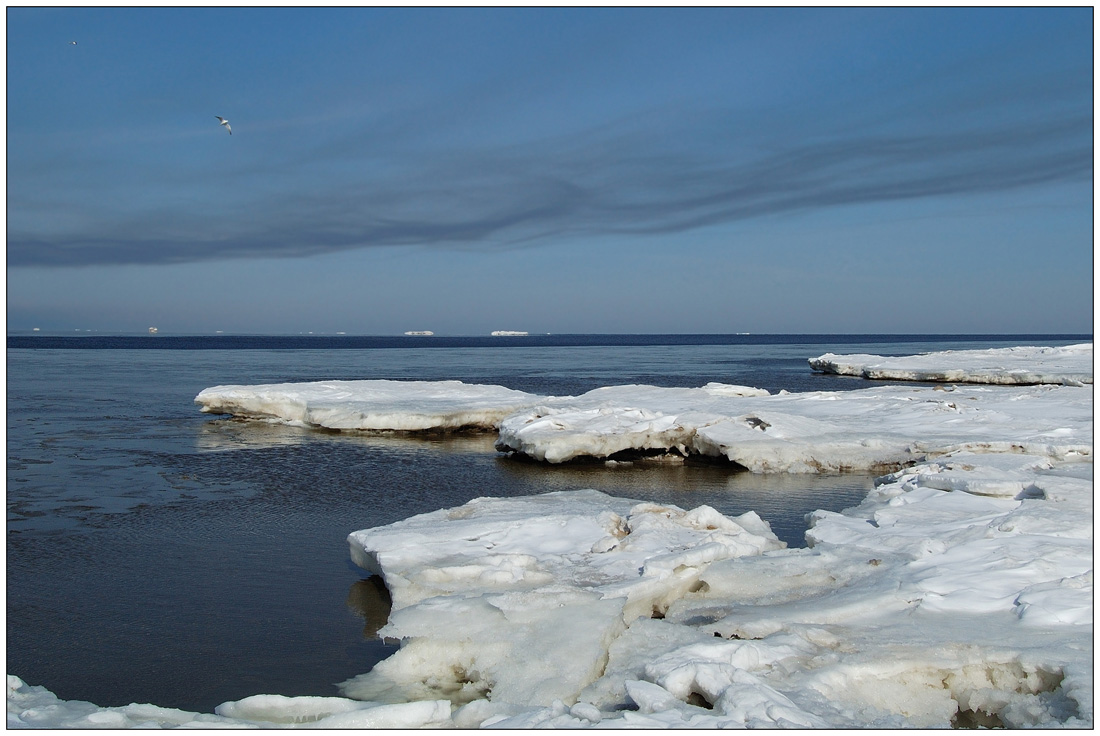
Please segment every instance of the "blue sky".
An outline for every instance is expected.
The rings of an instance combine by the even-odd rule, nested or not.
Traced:
[[[915,333],[1092,332],[1093,305],[1093,8],[748,9],[150,8],[7,8],[7,316],[9,329],[193,332],[398,334],[408,329],[472,335],[502,329],[560,333],[898,332]],[[214,116],[230,119],[231,136]]]

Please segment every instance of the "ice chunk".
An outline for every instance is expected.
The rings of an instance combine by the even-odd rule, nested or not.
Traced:
[[[574,704],[578,691],[601,675],[609,644],[636,618],[657,613],[696,584],[699,572],[716,560],[780,549],[785,547],[755,513],[744,515],[742,524],[707,507],[690,510],[612,498],[592,489],[507,499],[478,498],[462,507],[421,515],[386,527],[356,532],[348,537],[353,560],[368,569],[382,573],[394,601],[389,623],[378,633],[404,641],[402,649],[368,673],[342,685],[346,695],[371,700],[405,700],[433,695],[464,703],[488,696],[495,702],[549,705],[554,699]]]
[[[1093,383],[1093,347],[1091,343],[1060,347],[1019,347],[935,352],[911,356],[891,357],[863,354],[837,355],[830,353],[808,360],[812,369],[821,372],[877,379],[1013,385],[1026,384],[1056,384],[1079,385]]]
[[[302,426],[338,429],[421,431],[466,428],[495,429],[503,417],[545,398],[499,386],[466,384],[459,381],[413,381],[360,380],[250,385],[228,385],[206,388],[194,398],[203,412],[274,421]]]
[[[583,456],[608,457],[627,450],[676,452],[725,458],[755,472],[838,472],[854,470],[891,470],[946,453],[966,449],[988,452],[1031,452],[1056,458],[1092,456],[1092,387],[960,387],[948,392],[925,387],[886,387],[840,392],[730,396],[703,389],[668,389],[625,386],[601,393],[594,392],[521,410],[503,420],[496,448],[555,463]]]

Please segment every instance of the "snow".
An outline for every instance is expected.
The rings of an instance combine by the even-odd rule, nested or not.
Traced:
[[[892,357],[865,354],[837,355],[830,353],[808,360],[814,371],[874,379],[998,384],[1005,385],[1034,384],[1057,384],[1078,385],[1092,382],[1093,349],[1091,343],[1060,347],[1018,347],[978,350],[933,352],[914,356]]]
[[[274,421],[300,426],[345,430],[388,430],[407,431],[452,430],[462,428],[494,429],[504,417],[543,398],[530,394],[498,386],[472,385],[457,381],[408,381],[366,380],[333,381],[253,385],[225,385],[206,388],[194,398],[203,412]]]
[[[399,702],[423,697],[448,697],[460,703],[492,691],[494,703],[546,705],[570,697],[599,674],[608,646],[622,631],[625,621],[658,611],[697,584],[696,570],[711,562],[785,547],[754,512],[732,520],[706,506],[687,512],[676,507],[633,502],[586,490],[512,499],[478,498],[459,508],[420,515],[385,528],[354,533],[349,537],[352,559],[365,569],[382,574],[394,602],[389,621],[378,635],[409,641],[401,650],[368,673],[344,684],[344,692],[356,698]]]
[[[401,639],[403,649],[370,672],[343,684],[345,694],[374,700],[449,697],[466,726],[529,727],[948,727],[955,718],[987,718],[1012,727],[1092,724],[1092,463],[1021,453],[958,453],[883,477],[864,503],[847,513],[816,512],[805,549],[784,549],[753,516],[726,520],[708,507],[687,511],[611,498],[591,490],[516,499],[477,498],[468,505],[349,535],[354,560],[383,574],[394,595],[394,612],[382,635]]]
[[[352,561],[383,577],[393,599],[391,617],[379,634],[400,641],[401,649],[366,673],[340,684],[344,697],[320,698],[260,694],[199,714],[138,704],[109,708],[58,699],[45,688],[8,676],[8,728],[24,727],[659,728],[677,727],[920,728],[963,726],[1093,728],[1092,385],[881,387],[850,392],[771,395],[752,389],[710,383],[698,389],[614,386],[577,397],[511,396],[485,386],[505,446],[551,461],[586,453],[602,457],[625,449],[724,456],[759,472],[890,466],[859,507],[810,514],[806,548],[787,549],[754,512],[731,519],[706,506],[690,509],[617,498],[589,489],[514,498],[489,497],[348,535]],[[456,382],[349,387],[331,381],[324,391],[311,384],[207,389],[203,408],[319,425],[316,411],[351,425],[382,414],[390,425],[436,413],[432,421],[478,410],[477,390]]]
[[[995,452],[1024,451],[1060,458],[1091,454],[1092,387],[1032,386],[1011,389],[977,386],[935,387],[881,387],[852,391],[765,395],[716,390],[713,384],[696,389],[667,389],[641,386],[598,389],[578,397],[558,398],[517,412],[502,420],[497,448],[553,463],[586,456],[607,458],[620,452],[653,450],[725,458],[754,472],[831,472],[857,470],[890,470],[941,454],[966,449]]]

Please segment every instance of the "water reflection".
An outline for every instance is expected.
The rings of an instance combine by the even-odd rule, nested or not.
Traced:
[[[275,423],[227,418],[222,418],[202,423],[198,428],[195,445],[199,451],[227,451],[291,446],[301,444],[309,440],[306,429]]]
[[[368,640],[375,639],[379,630],[387,623],[392,606],[392,601],[389,593],[381,577],[375,574],[368,578],[359,580],[352,584],[347,595],[346,604],[351,611],[364,620],[363,637]]]
[[[496,433],[474,432],[411,432],[351,430],[345,431],[291,426],[281,423],[235,418],[219,418],[202,423],[198,428],[195,443],[197,449],[206,452],[215,452],[288,447],[317,442],[348,444],[383,451],[427,449],[449,453],[495,453],[494,445]]]
[[[196,441],[201,452],[298,447],[312,454],[311,448],[329,448],[324,463],[311,462],[307,467],[320,469],[327,474],[342,475],[368,461],[378,481],[400,466],[416,467],[431,475],[439,472],[431,493],[432,502],[410,511],[415,514],[465,502],[466,498],[448,499],[442,486],[476,471],[470,460],[496,477],[489,483],[469,483],[478,490],[472,495],[525,495],[529,493],[593,488],[615,496],[661,503],[672,503],[687,509],[706,504],[731,517],[753,510],[771,525],[774,533],[791,547],[804,547],[805,515],[822,508],[837,510],[858,505],[873,487],[873,473],[822,474],[754,474],[722,460],[691,458],[680,464],[635,461],[611,463],[590,459],[556,465],[498,453],[493,445],[498,435],[491,432],[442,432],[422,433],[343,431],[296,427],[260,421],[220,418],[201,424]],[[284,483],[300,482],[307,466],[294,462],[294,478],[283,478]],[[463,463],[450,471],[456,475],[449,479],[443,462],[448,457]]]

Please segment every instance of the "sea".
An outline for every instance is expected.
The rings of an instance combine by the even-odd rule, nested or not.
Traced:
[[[113,707],[138,702],[201,712],[255,694],[339,696],[337,683],[367,671],[397,648],[376,636],[390,609],[385,586],[349,561],[347,534],[486,496],[518,496],[582,488],[688,508],[706,504],[732,516],[755,510],[790,547],[805,546],[806,515],[815,509],[842,510],[858,504],[874,485],[871,475],[756,475],[714,462],[609,467],[597,461],[549,466],[497,453],[493,434],[396,434],[311,430],[202,414],[193,399],[204,387],[340,379],[451,380],[498,385],[544,395],[576,395],[601,386],[631,384],[694,388],[712,381],[794,392],[855,390],[873,385],[864,379],[814,374],[806,361],[827,352],[906,355],[930,351],[1091,342],[1092,335],[542,335],[508,336],[195,335],[55,334],[8,331],[7,342],[7,672],[67,699]]]

